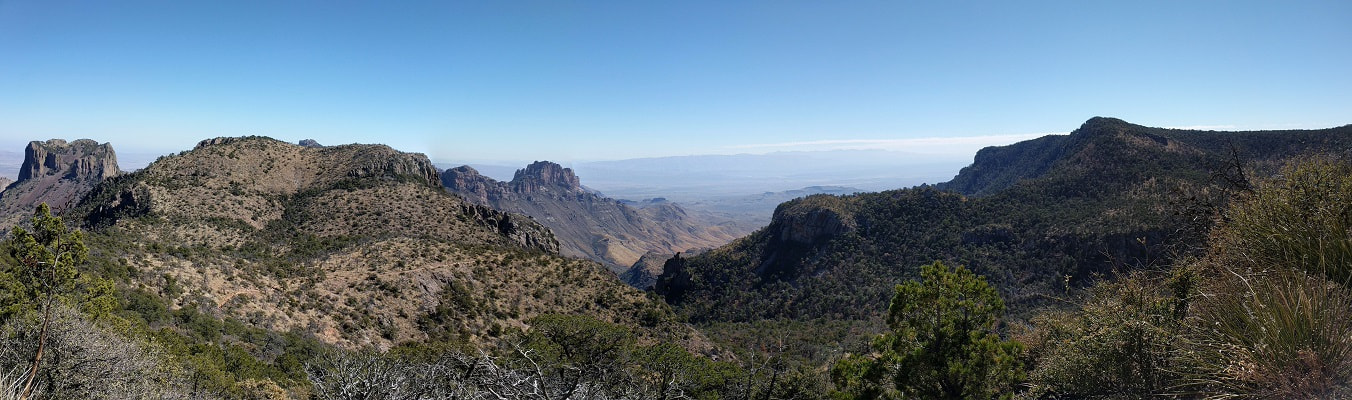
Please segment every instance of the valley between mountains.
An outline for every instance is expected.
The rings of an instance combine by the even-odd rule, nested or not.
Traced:
[[[120,170],[111,144],[86,139],[31,141],[17,179],[0,190],[0,221],[7,234],[0,256],[0,385],[14,382],[40,348],[47,352],[37,383],[48,398],[394,398],[709,399],[1230,397],[1347,398],[1352,389],[1352,126],[1315,130],[1225,132],[1154,128],[1097,116],[1070,132],[982,150],[949,181],[875,192],[829,186],[717,199],[693,206],[658,198],[617,200],[591,188],[572,169],[543,160],[522,167],[509,182],[495,180],[466,165],[440,170],[425,156],[375,144],[294,144],[258,136],[214,138],[130,172]],[[757,225],[747,204],[789,196]]]

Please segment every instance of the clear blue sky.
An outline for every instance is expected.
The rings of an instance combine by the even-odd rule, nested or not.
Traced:
[[[424,152],[437,161],[504,159],[595,160],[667,155],[766,151],[977,136],[1068,132],[1093,115],[1113,116],[1151,126],[1259,129],[1330,127],[1352,122],[1352,1],[1064,1],[1060,2],[896,1],[464,1],[407,2],[347,1],[0,1],[0,145],[13,146],[33,139],[86,137],[111,142],[122,152],[183,150],[208,137],[259,134],[289,141],[312,137],[325,144],[386,143],[402,150]]]

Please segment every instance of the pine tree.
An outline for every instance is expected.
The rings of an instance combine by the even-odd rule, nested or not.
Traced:
[[[850,392],[840,394],[848,398],[882,398],[899,397],[913,398],[976,399],[1009,397],[1015,383],[1022,379],[1022,370],[1017,356],[1022,348],[1016,343],[1000,339],[993,329],[1005,306],[994,288],[977,275],[960,266],[951,268],[939,262],[922,267],[921,280],[898,285],[889,308],[888,321],[891,332],[878,337],[873,346],[876,353],[870,356],[852,356],[838,363],[832,372],[833,381]],[[891,380],[892,388],[887,387],[885,380]]]
[[[41,302],[42,325],[35,354],[20,397],[25,400],[31,395],[45,348],[47,336],[52,317],[53,303],[59,295],[73,291],[76,284],[78,273],[76,267],[86,260],[89,253],[83,242],[83,232],[69,229],[59,217],[53,216],[47,204],[42,202],[37,208],[31,223],[33,231],[29,232],[21,227],[15,227],[11,234],[11,257],[18,262],[16,273],[19,289],[31,301]]]

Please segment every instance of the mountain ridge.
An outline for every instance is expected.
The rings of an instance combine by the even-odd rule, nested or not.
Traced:
[[[264,137],[206,139],[192,150],[164,157],[143,169],[103,181],[70,212],[71,219],[86,224],[93,251],[126,271],[129,288],[162,297],[173,309],[191,309],[275,331],[299,331],[345,348],[384,347],[407,341],[455,341],[477,345],[525,327],[525,320],[544,313],[583,314],[632,326],[659,326],[698,341],[698,334],[672,324],[663,307],[610,276],[600,264],[558,257],[558,242],[548,230],[526,217],[468,203],[444,191],[431,163],[421,154],[400,152],[383,145],[301,146]]]
[[[916,267],[936,260],[970,267],[995,284],[1017,314],[1037,307],[1071,286],[1080,286],[1103,274],[1158,263],[1188,251],[1165,243],[1201,243],[1205,237],[1206,212],[1187,209],[1194,206],[1212,210],[1236,190],[1224,174],[1235,174],[1234,163],[1241,159],[1247,173],[1268,174],[1288,158],[1305,154],[1331,152],[1346,158],[1352,141],[1352,126],[1316,130],[1225,133],[1148,128],[1109,118],[1093,118],[1071,134],[1050,136],[980,151],[974,163],[945,184],[846,196],[813,195],[781,204],[769,225],[747,237],[697,256],[669,260],[654,289],[694,321],[749,321],[764,318],[870,318],[884,308],[893,283],[914,277]]]
[[[649,252],[673,253],[699,247],[711,247],[732,240],[734,235],[717,227],[703,227],[678,205],[669,203],[632,207],[621,201],[607,198],[586,189],[572,170],[551,162],[537,161],[517,171],[510,182],[501,182],[482,175],[468,165],[442,171],[441,180],[446,189],[473,203],[530,216],[552,230],[561,243],[562,253],[569,256],[586,258],[606,264],[616,274],[623,272]]]

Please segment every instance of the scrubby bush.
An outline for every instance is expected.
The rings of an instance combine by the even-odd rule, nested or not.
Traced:
[[[98,399],[187,398],[181,379],[174,370],[162,365],[160,355],[152,346],[127,339],[97,325],[69,307],[55,306],[52,313],[53,320],[47,332],[46,354],[39,368],[35,385],[49,399]],[[32,356],[36,350],[41,321],[35,318],[12,318],[0,328],[0,371],[31,367]]]
[[[1283,170],[1278,178],[1262,183],[1228,210],[1213,237],[1214,259],[1232,268],[1241,268],[1253,274],[1268,269],[1296,269],[1323,276],[1345,286],[1352,286],[1352,164],[1325,158],[1312,158],[1298,161]]]
[[[1152,272],[1138,272],[1110,282],[1101,283],[1088,290],[1081,304],[1073,311],[1047,313],[1034,318],[1034,327],[1029,334],[1020,338],[1029,346],[1030,358],[1035,361],[1029,377],[1032,394],[1045,397],[1058,396],[1081,397],[1114,396],[1149,397],[1170,393],[1177,379],[1173,366],[1174,355],[1177,350],[1182,320],[1195,280],[1190,270],[1181,267],[1172,277]]]
[[[1344,398],[1352,396],[1352,295],[1346,288],[1302,271],[1273,268],[1260,275],[1216,275],[1204,289],[1204,297],[1197,302],[1195,319],[1191,325],[1182,359],[1187,365],[1187,383],[1190,390],[1215,396],[1262,398]]]
[[[1199,265],[1208,277],[1196,302],[1184,354],[1189,390],[1227,396],[1283,398],[1352,397],[1352,292],[1348,289],[1352,273],[1352,165],[1324,158],[1301,160],[1284,169],[1278,179],[1258,184],[1254,191],[1231,207],[1213,234],[1212,251]]]

